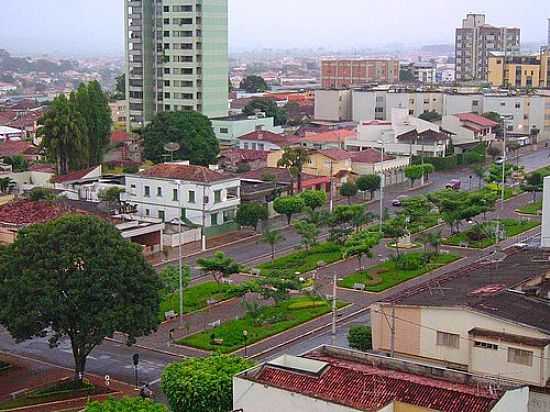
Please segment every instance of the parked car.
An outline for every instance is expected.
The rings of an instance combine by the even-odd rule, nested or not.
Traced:
[[[500,156],[496,158],[494,163],[498,165],[502,165],[505,161],[505,158],[501,156]]]
[[[396,199],[392,200],[392,206],[396,207],[400,207],[402,205],[402,201],[406,200],[409,197],[406,195],[400,195],[402,196],[398,196]]]
[[[456,190],[460,190],[461,186],[461,181],[457,179],[454,179],[447,183],[446,187],[447,189]]]

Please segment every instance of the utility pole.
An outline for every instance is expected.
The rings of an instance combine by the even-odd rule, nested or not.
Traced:
[[[395,327],[395,304],[392,303],[392,312],[391,317],[392,315],[391,332],[391,349],[390,353],[392,358],[396,357],[395,356],[395,336],[396,332]]]
[[[383,168],[384,166],[384,145],[383,141],[380,141],[381,145],[380,174],[381,179],[380,180],[380,190],[379,221],[379,231],[382,235],[383,232],[384,210],[384,194],[385,176]]]
[[[508,115],[503,115],[503,125],[504,129],[503,138],[503,157],[502,168],[501,191],[501,203],[500,208],[497,213],[496,231],[495,236],[496,240],[495,247],[495,252],[496,252],[500,237],[500,226],[501,214],[504,210],[505,194],[505,184],[506,162],[506,158],[507,152],[506,148],[507,138],[507,125]]]
[[[178,220],[179,225],[178,244],[178,255],[179,277],[179,325],[181,329],[183,326],[184,307],[183,296],[183,273],[182,250],[182,223],[181,216]]]
[[[333,175],[333,162],[334,161],[330,160],[330,181],[329,204],[329,209],[330,213],[332,213],[334,208],[334,202],[333,189],[334,184]]]
[[[337,306],[337,301],[336,297],[337,291],[337,276],[335,272],[333,275],[333,281],[332,302],[332,344],[335,345],[336,341],[336,332],[337,312],[336,314]]]

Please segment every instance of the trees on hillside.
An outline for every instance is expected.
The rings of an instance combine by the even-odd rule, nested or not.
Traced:
[[[134,343],[136,337],[147,335],[158,326],[158,317],[161,283],[158,275],[146,261],[138,246],[122,238],[118,230],[109,223],[94,217],[78,215],[67,215],[49,223],[32,225],[20,231],[14,243],[0,250],[0,299],[2,303],[0,310],[0,322],[18,343],[36,337],[48,336],[50,347],[57,347],[65,336],[70,339],[75,365],[75,380],[82,380],[86,367],[86,360],[95,347],[116,331],[127,334],[129,344]]]
[[[244,90],[248,93],[253,93],[264,92],[270,89],[264,79],[260,76],[254,75],[249,75],[242,80],[240,84],[240,89]]]
[[[158,163],[165,161],[167,153],[163,147],[168,143],[179,143],[180,149],[172,155],[175,160],[188,160],[193,164],[206,166],[216,163],[219,152],[219,144],[211,126],[210,120],[205,116],[197,112],[164,112],[156,115],[152,122],[143,129],[144,149],[144,155],[146,159]]]

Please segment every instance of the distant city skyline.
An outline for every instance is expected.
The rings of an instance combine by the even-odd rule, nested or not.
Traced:
[[[521,27],[523,43],[537,42],[542,45],[546,43],[550,2],[539,0],[527,0],[505,4],[500,0],[467,0],[459,2],[443,2],[436,0],[419,0],[413,4],[405,0],[388,0],[381,2],[366,0],[342,0],[336,4],[314,0],[280,0],[276,2],[264,0],[230,0],[230,50],[235,51],[269,48],[277,49],[294,48],[358,49],[379,47],[390,44],[412,45],[453,44],[455,28],[460,26],[462,18],[469,12],[485,13],[489,24]],[[90,56],[123,56],[123,0],[28,0],[23,2],[7,1],[2,7],[0,22],[0,48],[6,48],[16,55],[35,54]]]

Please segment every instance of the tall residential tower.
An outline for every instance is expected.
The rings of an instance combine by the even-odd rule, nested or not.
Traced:
[[[468,14],[463,21],[461,28],[456,29],[455,58],[456,56],[456,81],[485,81],[488,77],[488,58],[490,52],[500,51],[508,54],[519,53],[520,49],[520,28],[495,27],[485,23],[485,15],[481,14]]]
[[[228,0],[125,0],[126,60],[127,97],[129,102],[128,127],[138,127],[150,122],[155,114],[164,111],[198,111],[209,117],[217,117],[226,116],[228,111]]]

